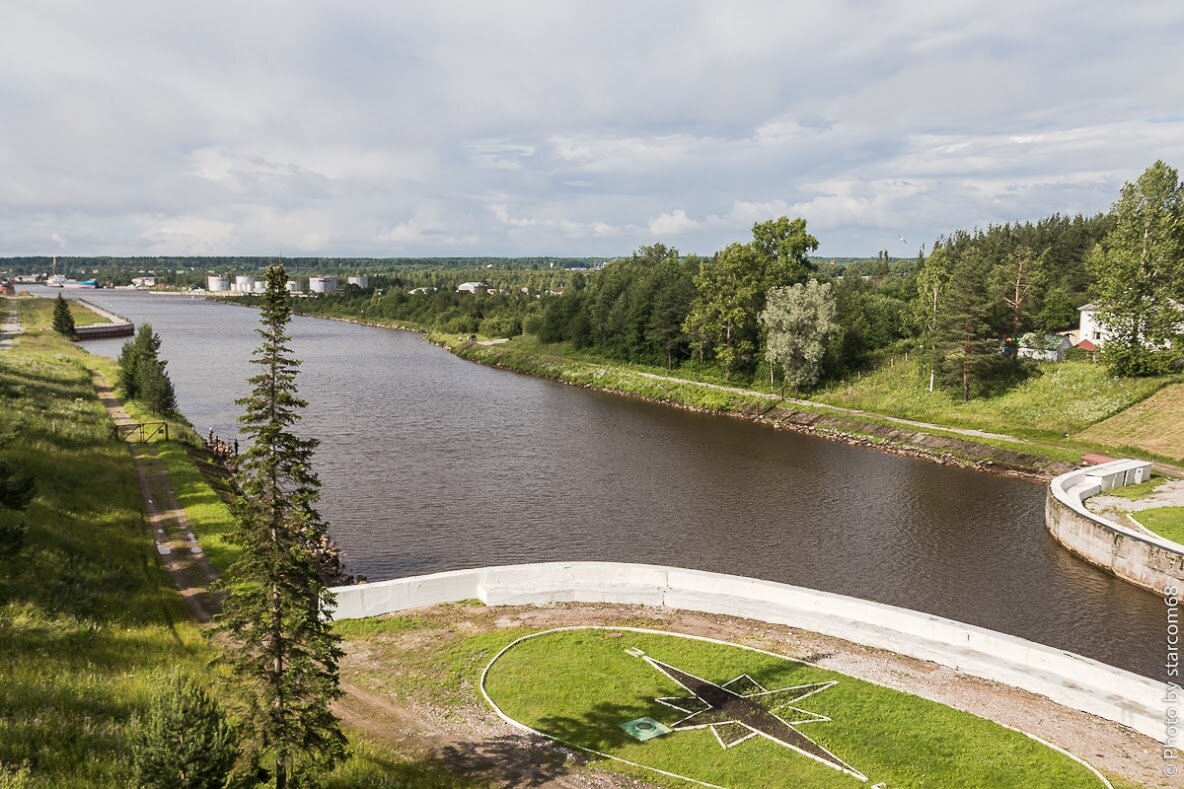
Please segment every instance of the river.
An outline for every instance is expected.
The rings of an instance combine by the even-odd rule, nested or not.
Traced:
[[[315,461],[324,486],[321,510],[353,570],[374,580],[481,565],[550,560],[606,560],[667,564],[769,579],[921,610],[1059,647],[1150,676],[1161,677],[1166,623],[1162,601],[1071,556],[1043,528],[1044,487],[1030,482],[933,464],[727,418],[696,414],[483,367],[459,359],[413,334],[298,316],[291,326],[294,352],[303,360],[298,389],[309,404],[301,430],[322,440]],[[233,437],[238,410],[233,401],[246,392],[258,314],[253,310],[182,297],[102,290],[72,293],[157,329],[181,409],[198,429]],[[117,356],[122,340],[87,342],[93,352]]]

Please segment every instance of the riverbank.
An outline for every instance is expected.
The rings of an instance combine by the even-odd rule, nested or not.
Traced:
[[[186,600],[201,596],[211,572],[194,575],[184,599],[163,567],[201,551],[216,571],[228,565],[237,549],[223,538],[230,531],[229,512],[178,436],[191,429],[177,421],[169,430],[174,440],[139,445],[133,450],[112,438],[112,422],[92,383],[95,370],[112,379],[115,361],[92,354],[49,329],[52,299],[0,298],[0,315],[17,314],[24,331],[13,346],[0,353],[0,388],[5,406],[0,412],[0,456],[13,470],[33,475],[37,493],[25,514],[0,510],[0,520],[24,520],[28,528],[16,556],[0,559],[0,725],[0,786],[35,789],[64,786],[123,787],[130,784],[131,718],[146,711],[151,699],[174,672],[191,675],[229,706],[233,689],[222,681],[216,655],[197,621],[210,611],[202,599],[202,613],[187,607]],[[367,733],[348,726],[348,758],[325,781],[328,788],[403,782],[409,786],[468,785],[458,778],[442,783],[436,767],[409,761],[404,754],[375,750]],[[132,452],[150,463],[143,490]],[[111,402],[140,420],[134,404]],[[152,537],[158,527],[163,536],[159,544]]]
[[[903,425],[889,417],[856,414],[802,401],[787,401],[775,395],[701,382],[667,378],[611,364],[589,362],[520,348],[511,343],[491,345],[432,334],[429,339],[465,359],[489,366],[692,411],[724,415],[760,422],[776,429],[791,430],[853,445],[943,464],[1045,481],[1073,467],[1078,452],[1056,449],[1001,435],[969,435],[964,429],[911,422]]]

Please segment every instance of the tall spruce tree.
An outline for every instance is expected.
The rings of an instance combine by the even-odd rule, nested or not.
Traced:
[[[60,293],[55,302],[52,320],[52,328],[58,333],[68,337],[73,337],[76,329],[74,319],[72,313],[68,304]]]
[[[998,357],[999,339],[993,335],[988,319],[990,302],[986,282],[986,268],[980,255],[972,250],[956,257],[953,261],[944,297],[939,301],[934,333],[935,368],[944,385],[960,388],[963,402],[969,401],[973,388]]]
[[[306,403],[298,397],[295,382],[299,362],[292,354],[286,329],[291,317],[283,265],[269,267],[261,308],[261,346],[254,352],[257,374],[250,379],[251,393],[237,402],[246,410],[239,420],[251,445],[242,457],[236,479],[239,494],[233,508],[239,527],[234,541],[242,548],[240,557],[228,572],[224,584],[229,593],[220,618],[220,630],[228,636],[227,656],[247,695],[247,714],[268,761],[272,761],[275,787],[283,789],[292,777],[325,769],[342,756],[345,740],[329,705],[339,696],[339,639],[331,632],[329,616],[335,601],[318,573],[315,552],[328,530],[315,508],[321,484],[310,463],[317,441],[291,433]]]

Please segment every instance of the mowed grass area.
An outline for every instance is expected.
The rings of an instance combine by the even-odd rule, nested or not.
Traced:
[[[799,787],[850,787],[883,783],[893,787],[1045,787],[1061,789],[1104,786],[1095,773],[1073,759],[1018,732],[950,707],[812,666],[734,646],[653,633],[586,629],[547,632],[514,645],[492,664],[485,684],[490,697],[508,716],[559,740],[695,780],[726,786]],[[832,719],[801,724],[800,731],[871,780],[866,783],[760,736],[724,750],[708,728],[677,732],[643,743],[628,736],[619,724],[647,715],[670,726],[687,714],[655,702],[657,697],[686,697],[686,690],[626,649],[639,649],[651,657],[718,684],[746,673],[768,690],[837,680],[835,685],[786,707],[771,697],[767,706],[787,719],[805,720],[802,710]],[[649,781],[683,787],[685,783],[622,765],[621,770]]]
[[[28,529],[24,550],[0,566],[0,760],[9,772],[27,768],[29,786],[126,786],[129,779],[125,726],[133,711],[145,708],[162,677],[176,668],[200,675],[210,653],[196,626],[189,622],[178,597],[158,564],[143,523],[137,478],[126,448],[110,439],[108,418],[94,393],[80,350],[56,335],[36,331],[47,322],[42,300],[20,300],[26,333],[12,350],[0,353],[0,453],[16,469],[34,475],[38,493],[25,516]]]
[[[1148,398],[1109,418],[1090,426],[1076,437],[1094,441],[1115,447],[1132,447],[1176,460],[1184,460],[1184,383],[1176,383],[1163,388]]]
[[[1153,532],[1177,543],[1184,544],[1184,506],[1171,506],[1143,510],[1132,513],[1133,517],[1142,525]]]
[[[1000,395],[975,398],[963,404],[958,394],[943,390],[928,391],[928,366],[915,357],[910,359],[898,358],[873,373],[834,385],[813,395],[814,399],[831,404],[913,419],[1021,435],[1075,434],[1140,402],[1177,377],[1112,378],[1103,365],[1084,361],[1074,361],[1034,365],[1032,377]]]
[[[41,326],[48,327],[52,325],[52,315],[56,300],[56,296],[52,298],[28,297],[20,297],[19,301],[25,305],[23,309],[27,311],[25,320]],[[105,318],[85,305],[79,303],[73,299],[67,299],[76,326],[85,326],[110,322]],[[11,302],[19,299],[10,299]]]

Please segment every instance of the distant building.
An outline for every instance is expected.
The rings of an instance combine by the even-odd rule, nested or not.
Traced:
[[[418,287],[408,291],[409,294],[421,294],[425,295],[438,289],[434,287]]]
[[[480,282],[464,282],[459,285],[456,292],[476,293],[480,291],[487,291],[489,286],[487,284]]]
[[[334,293],[337,289],[338,282],[336,277],[310,277],[309,282],[309,290],[313,293]]]
[[[1096,318],[1097,307],[1090,303],[1079,308],[1079,327],[1076,345],[1084,341],[1089,341],[1096,347],[1102,346],[1109,335]]]
[[[285,285],[287,292],[292,293],[299,293],[300,289],[299,284],[297,280],[288,280]]]
[[[365,289],[369,287],[368,282],[368,275],[354,275],[347,278],[347,284],[354,285],[362,289]]]
[[[1069,339],[1062,334],[1044,334],[1036,332],[1030,332],[1021,336],[1018,340],[1017,355],[1021,358],[1057,362],[1064,361],[1065,353],[1071,346]]]

